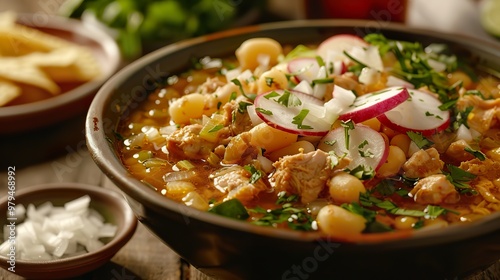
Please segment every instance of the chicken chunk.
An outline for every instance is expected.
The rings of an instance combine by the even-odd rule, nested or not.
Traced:
[[[477,176],[483,176],[491,181],[500,179],[500,162],[489,159],[488,158],[483,161],[475,158],[471,160],[461,163],[460,168]]]
[[[435,174],[437,175],[432,175],[419,180],[412,190],[410,191],[409,196],[414,198],[414,201],[420,204],[426,205],[429,204],[436,204],[447,203],[451,204],[456,203],[460,200],[460,195],[456,190],[453,184],[447,179],[445,175],[441,174]]]
[[[167,150],[171,153],[191,159],[205,159],[215,147],[216,144],[205,140],[199,136],[202,126],[198,124],[194,124],[192,125],[188,125],[178,130],[177,130],[167,137]]]
[[[249,160],[256,158],[258,154],[258,149],[250,144],[251,135],[248,131],[243,133],[239,134],[232,138],[231,139],[225,150],[223,161],[224,164],[238,164],[242,165]]]
[[[250,179],[252,174],[240,166],[233,166],[222,170],[210,176],[214,181],[214,185],[216,189],[225,194],[227,194],[224,200],[227,200],[235,198],[239,200],[244,203],[250,201],[262,191],[267,189],[267,185],[260,179],[252,183]]]
[[[426,150],[421,150],[415,153],[404,163],[402,167],[404,171],[406,176],[410,178],[421,178],[426,177],[430,175],[441,173],[442,168],[443,170],[444,162],[440,158],[438,151],[434,148],[430,148]]]
[[[320,193],[325,189],[327,180],[333,175],[332,160],[329,154],[320,150],[304,154],[302,153],[283,157],[278,161],[273,164],[276,170],[271,179],[275,182],[275,187],[277,191],[285,191],[294,194],[300,195],[302,203],[307,203],[317,199]],[[342,168],[348,165],[348,160],[341,160],[335,168]]]
[[[241,100],[233,100],[227,103],[223,106],[223,110],[227,120],[229,120],[227,125],[228,125],[232,135],[237,135],[243,132],[248,131],[253,127],[251,120],[248,113],[244,110],[241,111],[240,104],[251,104],[247,101]]]
[[[473,159],[474,157],[473,155],[465,151],[465,148],[470,147],[465,140],[459,140],[452,143],[451,144],[446,151],[446,155],[452,159],[459,162],[467,161]]]

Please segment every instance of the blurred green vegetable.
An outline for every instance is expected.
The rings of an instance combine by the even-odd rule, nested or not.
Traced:
[[[117,41],[125,58],[133,58],[142,54],[144,45],[161,42],[171,42],[210,33],[231,27],[238,18],[255,8],[260,9],[264,6],[265,0],[154,0],[67,0],[60,11],[62,15],[74,18],[80,18],[85,13],[90,12],[103,24],[117,31]]]

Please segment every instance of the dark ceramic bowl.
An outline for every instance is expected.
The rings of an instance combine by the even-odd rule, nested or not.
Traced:
[[[381,32],[390,38],[431,43],[439,42],[449,44],[455,53],[474,57],[478,62],[494,69],[500,69],[500,45],[483,42],[470,38],[424,30],[418,30],[400,25],[370,23],[361,21],[331,21],[322,20],[278,23],[251,27],[211,35],[173,44],[140,59],[119,72],[102,87],[91,105],[86,124],[88,146],[95,161],[111,180],[128,196],[130,204],[143,223],[178,254],[206,274],[226,279],[355,279],[392,278],[449,279],[467,274],[471,271],[488,265],[500,259],[500,212],[468,225],[453,226],[440,230],[422,232],[406,238],[374,242],[352,243],[339,243],[327,240],[318,240],[316,235],[265,228],[195,210],[162,197],[129,174],[122,164],[115,149],[116,137],[114,129],[122,116],[126,115],[154,89],[155,82],[189,67],[192,57],[210,56],[217,57],[233,54],[235,50],[244,40],[254,37],[271,37],[286,44],[317,43],[333,34],[346,33],[364,35],[369,32]]]
[[[89,208],[99,211],[106,221],[117,226],[116,234],[102,247],[92,252],[76,256],[47,261],[29,261],[16,258],[15,263],[15,274],[30,279],[66,279],[78,276],[93,270],[105,264],[128,242],[135,232],[137,225],[137,219],[122,195],[117,192],[97,186],[75,183],[54,183],[28,187],[15,192],[13,201],[16,205],[22,204],[26,207],[30,204],[37,206],[50,200],[54,206],[61,206],[65,203],[85,195],[89,195],[91,199]],[[0,219],[3,228],[3,223],[7,223],[8,195],[0,198]],[[0,267],[8,270],[12,265],[7,257],[0,255]]]

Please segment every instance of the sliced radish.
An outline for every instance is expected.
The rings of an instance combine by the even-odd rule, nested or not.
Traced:
[[[311,58],[298,58],[294,59],[288,63],[288,72],[295,76],[299,83],[301,81],[306,81],[311,84],[314,79],[317,79],[320,68],[319,64],[315,58]]]
[[[411,89],[409,90],[410,97],[407,101],[402,103],[394,108],[377,117],[382,124],[394,130],[404,133],[410,131],[419,132],[426,136],[428,136],[439,132],[447,128],[450,123],[450,115],[449,111],[443,111],[438,108],[442,104],[437,98],[426,92]]]
[[[404,87],[410,89],[414,89],[414,85],[407,81],[396,77],[391,75],[390,74],[387,78],[387,81],[386,86],[389,87],[395,87],[393,86]]]
[[[318,46],[317,50],[317,54],[322,57],[325,62],[344,61],[349,59],[342,53],[349,50],[355,46],[363,47],[367,47],[368,43],[364,41],[361,37],[355,35],[349,34],[339,34],[330,37],[325,40]]]
[[[331,131],[321,139],[318,148],[327,152],[333,151],[337,157],[346,156],[352,160],[346,168],[353,169],[361,165],[377,170],[386,160],[388,156],[388,144],[380,133],[367,126],[361,125],[354,125],[354,129],[342,127],[337,128]]]
[[[263,121],[272,127],[295,134],[313,136],[324,136],[330,129],[331,123],[324,120],[321,116],[324,116],[324,102],[310,95],[301,92],[284,90],[277,90],[258,95],[254,102],[257,114]],[[284,99],[292,100],[301,102],[285,102]],[[296,116],[303,116],[298,120]],[[282,98],[288,95],[288,98]],[[305,112],[307,114],[300,115]]]
[[[357,98],[352,105],[339,116],[339,119],[345,121],[351,119],[354,123],[359,123],[378,116],[394,108],[405,101],[410,97],[409,93],[406,88],[398,87],[391,87],[383,90],[363,95]]]

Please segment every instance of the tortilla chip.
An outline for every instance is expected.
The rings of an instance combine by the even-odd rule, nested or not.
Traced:
[[[60,93],[60,88],[55,82],[50,79],[50,77],[37,67],[28,63],[19,60],[14,58],[0,58],[0,77],[14,82],[18,82],[33,85],[44,89],[53,94],[57,94]]]
[[[5,56],[18,56],[37,51],[40,52],[44,52],[53,50],[57,48],[62,48],[69,47],[73,44],[65,40],[32,28],[12,22],[12,13],[0,13],[0,55]]]
[[[21,89],[15,85],[9,82],[2,80],[0,80],[0,106],[3,106],[19,96],[20,96],[21,93]]]

